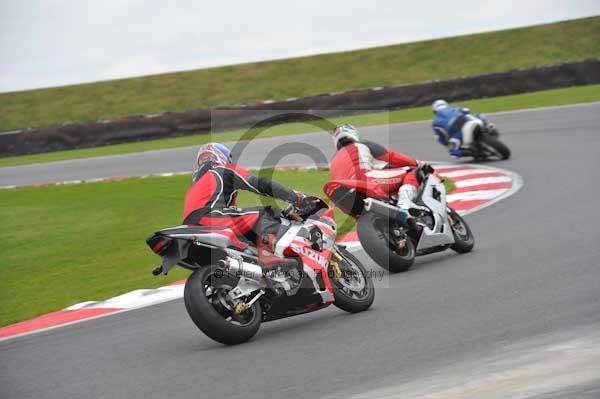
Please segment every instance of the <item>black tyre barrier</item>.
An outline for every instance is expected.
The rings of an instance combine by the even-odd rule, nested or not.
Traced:
[[[453,101],[509,95],[551,89],[600,83],[600,57],[581,61],[467,77],[463,77],[447,80],[387,87],[351,90],[339,93],[324,94],[280,101],[266,101],[262,103],[138,116],[133,116],[107,121],[93,121],[26,129],[0,133],[0,156],[22,155],[147,140],[260,126],[263,120],[273,124],[278,124],[347,115],[369,111],[381,111],[427,105],[437,98]]]

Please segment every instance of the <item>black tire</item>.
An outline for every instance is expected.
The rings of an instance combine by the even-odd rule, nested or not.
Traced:
[[[242,324],[236,324],[226,320],[224,314],[219,312],[206,295],[205,285],[210,282],[213,287],[226,286],[232,287],[236,285],[236,279],[225,274],[213,267],[204,267],[194,271],[186,281],[184,292],[184,301],[188,314],[197,327],[209,337],[218,342],[228,345],[240,344],[249,340],[256,334],[260,326],[262,314],[259,301],[254,302],[251,308],[244,313],[251,318]],[[222,312],[226,312],[226,308],[222,308]]]
[[[497,137],[495,138],[499,137],[499,133],[497,129],[495,128],[491,129],[487,128],[487,132],[490,136]]]
[[[455,211],[451,209],[450,214],[451,219],[454,221],[454,225],[451,226],[455,242],[450,248],[458,253],[467,253],[473,250],[474,244],[474,237],[471,230],[469,226],[463,218]]]
[[[383,216],[378,215],[372,212],[366,212],[361,215],[357,224],[357,232],[362,246],[367,254],[381,267],[393,273],[405,272],[413,265],[416,254],[415,248],[411,239],[407,237],[404,254],[398,254],[392,248],[389,240],[391,227],[391,222]]]
[[[354,271],[359,270],[364,283],[363,288],[358,292],[350,290],[343,285],[343,281],[332,282],[335,297],[334,304],[337,307],[347,312],[356,313],[367,310],[373,303],[375,295],[375,290],[373,282],[363,264],[353,255],[345,249],[339,248],[337,250],[344,260],[353,266]],[[343,272],[341,280],[350,278],[349,273]]]
[[[482,134],[480,137],[480,145],[487,149],[487,150],[495,153],[500,159],[504,160],[509,158],[511,154],[509,148],[496,137],[492,136],[488,134]]]

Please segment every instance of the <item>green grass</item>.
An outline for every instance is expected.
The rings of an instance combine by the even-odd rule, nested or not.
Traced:
[[[144,240],[151,233],[161,228],[179,224],[181,219],[183,196],[189,184],[189,176],[168,178],[135,179],[118,182],[81,184],[82,185],[6,190],[0,191],[0,218],[3,222],[0,244],[2,259],[0,270],[0,325],[5,325],[87,300],[100,300],[138,288],[156,287],[184,277],[187,273],[182,270],[175,271],[166,277],[152,277],[149,270],[160,260],[146,246]],[[321,186],[328,176],[327,171],[297,172],[277,172],[277,178],[283,183],[321,195]],[[255,205],[257,197],[248,194],[241,197],[240,205]],[[310,179],[305,177],[310,172]]]
[[[180,224],[184,194],[190,182],[189,175],[166,178],[131,179],[118,182],[92,183],[68,186],[0,190],[0,218],[3,223],[0,239],[0,251],[2,258],[0,269],[0,327],[87,300],[103,300],[135,289],[157,287],[185,277],[190,272],[177,268],[167,276],[155,277],[149,273],[160,259],[145,246],[145,240],[153,231]],[[300,171],[262,171],[263,175],[272,176],[278,181],[296,189],[323,197],[322,186],[329,179],[328,171],[320,170]],[[238,206],[251,206],[273,203],[268,199],[242,191]],[[336,209],[336,217],[342,234],[353,228],[355,223]]]
[[[0,94],[0,130],[64,123],[70,121],[96,120],[130,115],[183,110],[218,105],[234,104],[269,99],[282,99],[351,89],[419,82],[536,66],[600,56],[600,17],[588,18],[531,27],[353,51],[223,67],[55,88]]]
[[[352,123],[356,126],[363,126],[424,120],[431,118],[430,106],[415,108],[350,116],[330,119],[327,123],[317,122],[313,124],[303,123],[297,123],[277,125],[263,130],[247,131],[242,130],[218,133],[193,135],[181,137],[91,148],[12,157],[0,158],[0,167],[14,166],[35,163],[40,163],[127,153],[196,145],[212,141],[234,141],[244,138],[252,137],[257,133],[259,138],[298,134],[317,131],[322,128],[329,129],[331,125],[346,122]],[[557,89],[524,94],[465,101],[456,104],[469,107],[476,111],[485,113],[539,107],[600,101],[600,85],[590,85],[561,89]]]

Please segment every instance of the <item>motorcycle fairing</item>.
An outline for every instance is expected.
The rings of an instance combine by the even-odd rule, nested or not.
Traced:
[[[327,266],[332,255],[331,251],[326,249],[320,252],[313,250],[305,240],[294,240],[289,246],[291,252],[298,256],[302,262],[304,274],[309,277],[313,284],[315,292],[320,295],[324,304],[329,304],[334,301],[333,290],[327,271]]]
[[[314,215],[308,218],[306,222],[309,226],[313,226],[321,232],[323,247],[328,249],[332,249],[335,244],[335,240],[337,232],[337,225],[333,218],[333,211],[329,207],[326,213]]]
[[[430,175],[427,179],[422,188],[420,198],[421,202],[431,210],[434,221],[433,229],[424,224],[416,250],[418,251],[427,248],[452,244],[455,242],[451,228],[448,221],[447,212],[447,207],[445,191],[445,187],[436,176]]]

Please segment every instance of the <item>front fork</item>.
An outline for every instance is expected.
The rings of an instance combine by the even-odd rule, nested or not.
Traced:
[[[336,251],[338,250],[334,250],[333,253],[333,258],[329,263],[329,265],[333,274],[332,278],[334,281],[338,281],[342,276],[342,272],[338,262],[343,262],[343,257]]]
[[[458,225],[458,222],[453,216],[454,211],[449,208],[447,208],[447,218],[451,228],[454,228],[457,223]]]

